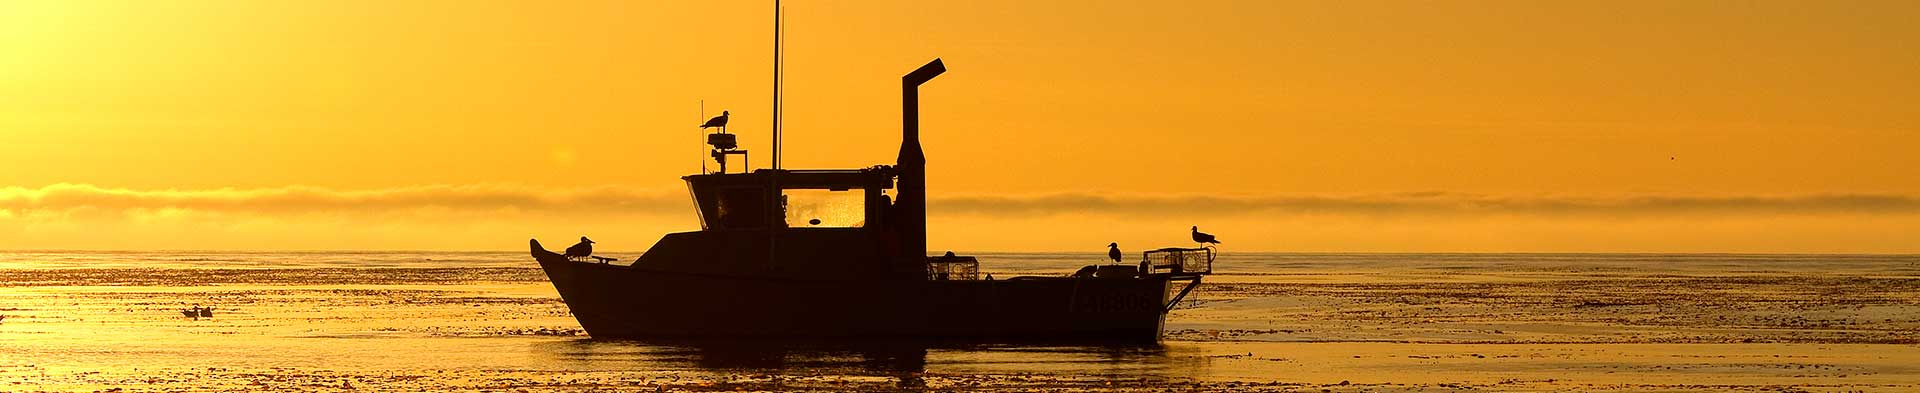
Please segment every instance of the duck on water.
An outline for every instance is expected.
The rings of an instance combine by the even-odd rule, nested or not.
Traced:
[[[667,234],[629,265],[580,262],[575,252],[554,253],[530,239],[530,250],[584,329],[595,338],[699,339],[706,338],[786,338],[811,339],[894,338],[965,341],[1054,341],[1155,342],[1161,337],[1167,311],[1211,270],[1212,249],[1161,249],[1145,253],[1141,265],[1104,265],[1086,275],[979,280],[976,258],[968,256],[929,256],[926,244],[926,159],[919,142],[918,87],[947,70],[938,58],[903,76],[902,137],[896,163],[856,169],[761,169],[731,173],[702,173],[682,177],[692,192],[702,229]],[[864,200],[856,218],[841,226],[821,225],[800,198],[822,192]],[[724,165],[727,147],[716,143],[713,157]]]
[[[194,319],[205,318],[209,318],[213,317],[212,307],[204,307],[196,305],[187,309],[182,309],[181,312],[185,317]]]

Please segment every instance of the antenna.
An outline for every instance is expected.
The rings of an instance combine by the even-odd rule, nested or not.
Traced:
[[[698,158],[701,168],[701,173],[704,174],[708,173],[708,168],[706,164],[706,154],[705,129],[701,128],[699,133],[701,134],[700,150],[702,153]],[[697,123],[706,121],[706,117],[704,114],[704,99],[698,101],[700,110],[695,122]]]
[[[779,48],[777,62],[783,66],[784,60],[784,22],[784,5],[779,8],[780,23],[776,29],[779,36],[778,43]],[[784,130],[784,101],[780,106],[776,108],[775,117],[775,122]],[[781,68],[777,82],[779,90],[776,94],[783,97],[785,80],[784,75],[784,67]],[[780,168],[778,161],[776,161],[775,170]],[[775,156],[779,156],[780,151],[776,148]]]
[[[772,169],[778,170],[781,166],[781,149],[780,145],[781,139],[781,107],[780,103],[781,95],[781,56],[782,33],[781,24],[783,10],[780,0],[775,0],[774,15],[774,34],[773,69],[772,126],[773,147],[772,158]]]

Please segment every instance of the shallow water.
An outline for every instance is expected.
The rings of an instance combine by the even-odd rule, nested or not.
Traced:
[[[974,390],[1151,391],[1165,389],[1308,391],[1592,391],[1920,391],[1920,256],[1643,254],[1226,254],[1216,265],[1217,273],[1169,316],[1167,342],[1152,347],[921,346],[899,343],[812,345],[749,343],[661,343],[594,340],[586,337],[525,253],[367,252],[15,252],[0,257],[0,391],[420,390]],[[962,253],[981,256],[983,270],[1001,276],[1065,273],[1100,259],[1100,254]],[[178,311],[197,304],[215,308],[212,318],[186,318]]]

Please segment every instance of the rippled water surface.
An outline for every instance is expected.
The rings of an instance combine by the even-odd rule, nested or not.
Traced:
[[[0,256],[0,391],[421,390],[714,391],[970,390],[1141,391],[1181,390],[1288,391],[1728,391],[1920,391],[1920,256],[1815,255],[1413,254],[1225,254],[1207,282],[1169,316],[1167,342],[1152,347],[928,346],[883,342],[846,344],[634,342],[595,340],[584,335],[541,273],[523,252],[14,252]],[[994,275],[1063,274],[1104,257],[1099,254],[974,253]],[[179,310],[197,305],[213,307],[211,318],[185,318]]]

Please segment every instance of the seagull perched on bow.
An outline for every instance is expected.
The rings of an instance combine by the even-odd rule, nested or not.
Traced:
[[[1205,233],[1197,231],[1197,225],[1192,228],[1192,240],[1198,243],[1206,243],[1219,244],[1220,242],[1216,240],[1215,236]]]
[[[592,241],[583,235],[578,244],[568,247],[563,254],[566,258],[573,259],[591,256],[593,250]]]
[[[1110,243],[1108,253],[1108,257],[1112,260],[1117,263],[1121,261],[1122,257],[1122,253],[1117,247],[1117,243]]]
[[[714,117],[709,120],[700,126],[702,129],[715,127],[719,127],[724,129],[728,122],[728,111],[723,111],[722,115]]]

